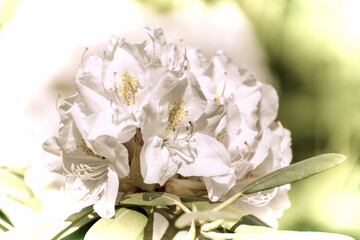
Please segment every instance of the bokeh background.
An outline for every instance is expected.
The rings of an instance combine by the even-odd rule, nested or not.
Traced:
[[[41,144],[47,137],[56,134],[58,117],[55,108],[55,100],[58,93],[67,96],[74,92],[74,76],[85,47],[100,55],[110,35],[124,35],[128,41],[141,41],[147,37],[141,28],[149,23],[163,27],[169,41],[175,42],[182,38],[188,46],[197,46],[208,56],[222,48],[234,61],[254,74],[259,80],[272,84],[277,88],[280,98],[279,121],[292,132],[293,144],[293,163],[318,154],[332,152],[345,154],[349,159],[343,165],[293,185],[289,193],[292,205],[279,222],[279,229],[306,231],[323,231],[345,234],[360,240],[360,38],[360,0],[354,0],[255,0],[201,0],[193,1],[187,0],[85,1],[1,0],[0,5],[0,85],[1,135],[0,146],[1,154],[0,165],[23,166],[40,162]],[[39,185],[28,179],[36,194],[41,192]]]

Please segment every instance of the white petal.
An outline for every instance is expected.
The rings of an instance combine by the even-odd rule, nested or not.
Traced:
[[[104,60],[103,64],[102,73],[103,74],[102,79],[104,85],[106,89],[114,89],[114,73],[123,73],[126,71],[136,79],[139,81],[140,86],[144,87],[145,81],[145,73],[137,60],[125,50],[117,46],[114,54],[113,59],[108,60]]]
[[[150,138],[150,137],[155,135],[160,136],[163,134],[168,123],[167,122],[168,117],[167,112],[167,107],[165,107],[159,106],[158,102],[154,100],[149,100],[149,102],[145,105],[144,105],[140,120],[142,127],[141,129],[143,138],[145,139]]]
[[[84,103],[84,107],[88,113],[93,113],[101,110],[103,105],[104,106],[109,104],[107,97],[109,93],[106,93],[102,83],[101,75],[102,63],[102,59],[94,55],[91,55],[85,59],[83,65],[79,69],[76,76],[76,82],[75,86],[80,98],[82,103]]]
[[[117,144],[116,147],[115,151],[116,155],[115,160],[115,169],[117,173],[120,178],[126,177],[128,175],[130,170],[128,162],[128,152],[127,148],[123,145],[121,144]]]
[[[59,156],[59,152],[61,148],[59,144],[58,143],[58,138],[54,137],[52,137],[48,139],[43,143],[43,146],[44,150],[55,155]]]
[[[206,108],[203,114],[195,123],[195,127],[194,131],[209,135],[213,133],[218,125],[221,119],[222,119],[226,112],[224,105],[217,104],[216,102],[212,101],[208,101]]]
[[[276,118],[278,111],[279,105],[279,101],[278,96],[275,89],[271,86],[266,84],[261,84],[261,88],[262,96],[261,101],[259,107],[259,118],[260,124],[263,129],[269,127],[269,126]]]
[[[195,121],[201,116],[205,109],[207,102],[205,97],[201,90],[200,86],[197,80],[193,74],[189,72],[186,72],[183,77],[183,78],[179,80],[166,91],[164,95],[163,94],[160,101],[160,105],[168,107],[168,103],[176,102],[182,99],[186,104],[185,109],[189,111],[189,115],[192,121]]]
[[[43,151],[41,156],[42,160],[42,163],[45,168],[50,171],[53,172],[60,174],[63,174],[64,172],[62,165],[62,163],[59,155],[55,155],[55,154],[45,151]],[[57,153],[59,154],[59,152]]]
[[[163,139],[159,138],[157,135],[146,140],[142,148],[140,157],[141,165],[141,172],[145,183],[151,184],[156,183],[163,185],[168,179],[176,174],[178,167],[170,158],[169,151],[163,147]]]
[[[255,153],[253,156],[250,160],[251,164],[253,165],[253,169],[260,165],[262,163],[263,163],[267,156],[268,156],[271,145],[272,135],[270,130],[266,128],[264,132],[258,146],[257,145]]]
[[[129,173],[128,152],[125,146],[122,144],[115,138],[107,136],[102,136],[97,138],[93,141],[91,141],[91,143],[94,149],[97,154],[104,157],[114,166],[117,173],[121,178],[126,177]]]
[[[206,186],[208,192],[208,196],[211,201],[216,201],[222,196],[228,192],[235,184],[236,178],[233,170],[232,170],[228,172],[230,173],[224,175],[212,177],[203,177],[202,179]]]
[[[130,140],[135,134],[136,130],[136,124],[134,120],[130,118],[126,115],[120,115],[114,114],[113,110],[109,108],[104,108],[100,111],[86,116],[82,113],[80,107],[75,103],[72,110],[72,114],[76,123],[81,131],[81,135],[83,136],[84,140],[94,140],[100,137],[105,136],[109,136],[118,139],[121,143],[126,142]]]
[[[198,49],[194,48],[191,48],[187,49],[187,58],[189,61],[189,65],[190,65],[189,69],[197,76],[203,73],[207,64],[207,60],[204,56]]]
[[[197,154],[193,162],[183,162],[180,166],[178,173],[184,176],[201,176],[208,177],[217,176],[229,173],[231,169],[227,166],[230,164],[230,157],[228,152],[223,145],[214,138],[209,136],[197,133],[194,136],[195,141],[191,143],[196,150]]]
[[[94,205],[94,211],[98,213],[100,217],[105,218],[110,218],[114,216],[115,212],[115,203],[118,192],[119,182],[118,176],[114,169],[111,167],[109,167],[108,170],[107,178],[106,187],[101,194],[100,198]]]

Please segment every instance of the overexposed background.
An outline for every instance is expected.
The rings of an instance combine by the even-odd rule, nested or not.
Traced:
[[[198,1],[160,0],[117,1],[113,0],[98,1],[40,0],[2,0],[0,4],[0,105],[1,112],[0,133],[1,166],[41,166],[41,144],[46,138],[57,134],[58,118],[55,106],[56,97],[60,93],[64,98],[74,93],[74,77],[85,47],[89,47],[89,52],[101,55],[110,35],[124,36],[129,42],[143,41],[147,37],[142,27],[152,24],[163,28],[169,42],[177,42],[183,38],[186,45],[197,47],[209,57],[218,49],[223,49],[236,63],[250,71],[260,81],[271,83],[278,89],[280,97],[279,120],[292,131],[294,156],[294,162],[324,152],[336,152],[345,154],[349,158],[346,164],[310,179],[294,184],[290,193],[292,208],[286,211],[284,217],[280,222],[280,229],[327,231],[341,233],[360,238],[358,231],[360,211],[360,163],[359,159],[360,131],[360,67],[360,31],[359,24],[360,0],[337,1],[321,0],[317,1],[303,0],[231,0],[227,1],[207,0]],[[37,169],[27,174],[26,181],[45,203],[55,196],[41,189],[53,175]],[[54,202],[50,202],[43,209],[52,209]]]

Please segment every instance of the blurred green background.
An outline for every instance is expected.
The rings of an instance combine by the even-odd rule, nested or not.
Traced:
[[[348,155],[348,161],[341,166],[301,182],[293,184],[289,194],[293,208],[286,211],[278,228],[305,231],[324,231],[344,234],[360,239],[360,125],[360,1],[356,0],[337,1],[333,0],[233,0],[237,7],[241,8],[253,25],[257,36],[267,55],[267,60],[271,70],[278,80],[278,88],[280,99],[279,119],[285,127],[291,130],[293,141],[293,162],[326,152],[336,152]],[[167,1],[163,0],[136,0],[137,3],[156,10],[160,14],[166,14],[181,4],[180,0]],[[0,28],[9,21],[18,1],[0,1]],[[219,0],[203,0],[215,8]]]

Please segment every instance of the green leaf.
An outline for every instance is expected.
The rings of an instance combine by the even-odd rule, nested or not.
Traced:
[[[52,239],[52,240],[63,239],[79,239],[77,238],[71,238],[71,236],[79,236],[76,234],[81,234],[81,232],[85,229],[89,229],[90,227],[94,222],[94,221],[99,219],[100,217],[94,212],[93,207],[92,205],[82,209],[82,210],[68,217],[65,221],[65,223],[69,223],[53,238]]]
[[[10,220],[1,209],[0,211],[0,229],[3,231],[7,231],[13,228],[14,226],[11,222]]]
[[[306,232],[286,231],[278,230],[270,228],[258,226],[252,226],[242,225],[236,229],[236,234],[224,234],[221,236],[225,237],[240,240],[244,239],[249,240],[267,239],[268,240],[291,239],[306,239],[327,240],[355,240],[348,236],[337,234],[317,232]],[[216,237],[220,237],[221,235],[217,233],[202,233],[206,236]]]
[[[346,160],[346,156],[339,154],[325,154],[317,156],[295,163],[283,168],[277,170],[254,181],[245,187],[240,191],[236,194],[215,208],[214,207],[214,211],[218,211],[225,208],[230,205],[234,202],[240,197],[245,194],[249,194],[270,189],[290,183],[292,183],[309,177],[334,167]]]
[[[182,228],[190,224],[192,220],[199,219],[203,219],[213,221],[219,219],[223,219],[225,220],[222,226],[230,231],[233,231],[232,228],[241,224],[264,226],[270,227],[264,222],[260,219],[253,215],[246,212],[241,209],[234,206],[230,206],[219,212],[211,211],[216,207],[220,205],[220,203],[213,203],[205,200],[203,201],[199,201],[199,198],[182,198],[184,205],[190,208],[194,211],[193,207],[195,207],[198,212],[193,212],[189,214],[184,214],[178,218],[175,224],[177,227]]]
[[[120,204],[138,205],[143,206],[167,206],[176,205],[181,202],[180,198],[174,195],[168,193],[158,192],[146,192],[142,193],[138,193],[126,196],[119,201]]]
[[[249,194],[269,189],[298,181],[319,173],[334,167],[346,160],[346,156],[338,154],[324,154],[322,155],[316,156],[296,163],[280,169],[269,174],[251,183],[247,186],[241,191],[245,194]]]
[[[1,166],[0,168],[4,170],[12,173],[22,178],[23,179],[25,175],[26,169],[27,171],[28,167],[19,167],[5,166]]]
[[[232,214],[236,213],[238,217],[235,222],[233,221],[224,221],[223,226],[225,225],[227,229],[231,230],[232,232],[231,228],[235,225],[245,224],[250,225],[265,226],[270,227],[270,226],[259,218],[237,207],[233,206],[230,206],[222,210],[224,212],[228,212]],[[184,205],[192,209],[192,205],[196,207],[197,211],[203,211],[212,210],[216,207],[220,205],[222,203],[215,203],[211,202],[207,199],[195,198],[182,198],[183,202]]]
[[[97,221],[88,231],[85,236],[85,240],[107,240],[120,239],[135,240],[139,239],[143,239],[144,231],[146,225],[148,220],[147,216],[140,212],[129,208],[121,208],[117,210],[114,218],[108,219],[103,218]]]
[[[176,220],[175,225],[178,228],[183,228],[187,226],[193,221],[199,220],[200,219],[204,220],[213,221],[220,219],[225,219],[234,221],[238,220],[238,214],[229,212],[222,211],[218,212],[212,211],[202,211],[200,212],[195,212],[187,213],[182,215]]]
[[[87,232],[90,228],[98,219],[95,219],[82,226],[76,230],[65,237],[63,238],[60,239],[62,240],[82,240],[84,239]]]
[[[6,170],[0,168],[0,192],[12,199],[26,205],[34,210],[39,211],[41,210],[41,203],[38,198],[37,199],[31,189],[27,186],[22,178],[17,175]]]

